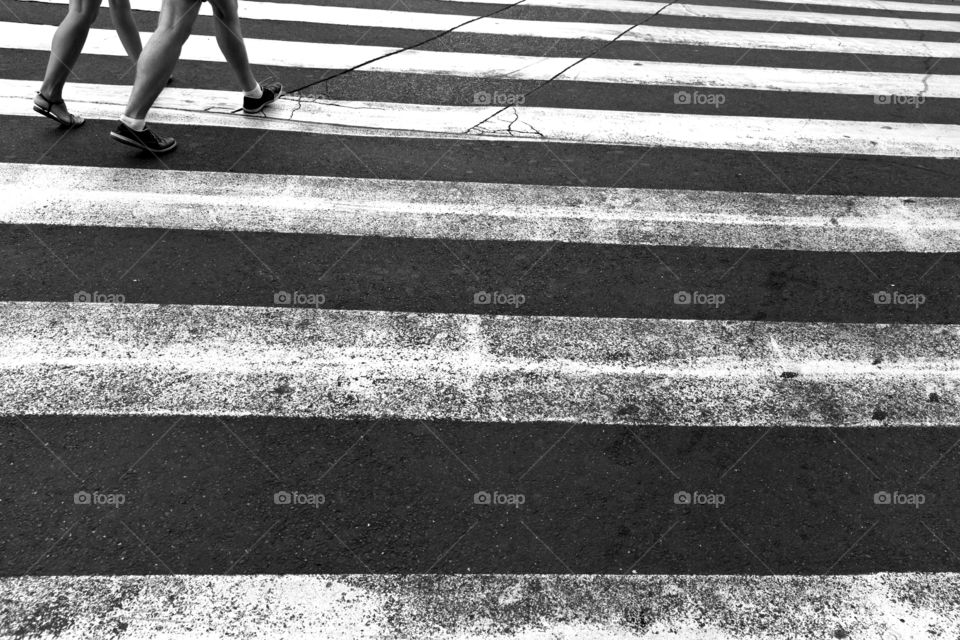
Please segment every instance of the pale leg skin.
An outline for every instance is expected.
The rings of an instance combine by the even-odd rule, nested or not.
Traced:
[[[138,60],[135,82],[125,112],[126,117],[138,119],[145,119],[149,110],[165,86],[173,71],[179,58],[183,46],[189,36],[202,4],[199,0],[163,0],[156,32],[149,38]]]
[[[142,51],[142,44],[139,31],[133,18],[129,0],[108,0],[112,21],[124,48],[133,63],[136,64]]]
[[[201,4],[198,0],[164,0],[157,30],[145,46],[138,62],[136,79],[124,115],[136,119],[146,119],[148,111],[164,87],[174,68],[198,14]],[[218,45],[233,71],[242,91],[254,90],[258,84],[251,68],[241,30],[237,0],[209,0],[215,15],[215,28]]]
[[[225,58],[230,65],[236,77],[241,90],[245,92],[255,89],[257,85],[257,81],[251,69],[246,48],[242,35],[237,0],[209,0],[215,15],[215,32],[218,45]]]
[[[50,101],[57,102],[61,100],[63,87],[79,57],[88,35],[90,27],[96,19],[102,0],[70,0],[68,13],[56,31],[51,46],[51,52],[40,92]],[[50,105],[50,111],[67,121],[70,117],[64,104]],[[35,97],[35,104],[42,107],[48,106],[41,100]]]

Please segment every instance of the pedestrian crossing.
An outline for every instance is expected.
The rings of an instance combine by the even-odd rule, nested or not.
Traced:
[[[334,311],[315,313],[326,301],[323,293],[278,291],[273,299],[282,309],[92,304],[73,310],[48,303],[3,303],[3,329],[12,336],[17,326],[45,326],[61,317],[56,334],[17,337],[7,342],[5,374],[38,391],[26,398],[17,389],[0,397],[0,411],[16,415],[264,415],[353,419],[380,413],[408,420],[437,420],[627,424],[763,426],[773,423],[789,426],[871,425],[876,398],[892,398],[889,425],[940,425],[943,411],[929,402],[929,395],[957,387],[960,367],[937,354],[960,352],[960,336],[929,327],[887,325],[811,326],[782,323],[773,324],[534,317]],[[473,300],[479,305],[523,307],[525,295],[480,291]],[[843,415],[825,416],[806,397],[828,393]],[[883,352],[891,362],[881,369],[853,353]],[[280,375],[295,392],[277,398],[269,381]],[[114,302],[112,294],[80,292],[81,302]],[[609,398],[630,398],[640,409],[626,413]],[[784,373],[799,380],[785,385]],[[130,383],[141,393],[127,396]],[[660,344],[678,345],[661,353]],[[686,402],[696,392],[697,404]]]
[[[960,125],[826,120],[607,111],[599,118],[589,110],[534,107],[482,107],[341,101],[331,102],[288,99],[274,109],[272,117],[250,119],[236,113],[236,95],[219,91],[170,89],[156,102],[152,114],[155,122],[178,124],[205,121],[207,126],[318,134],[343,132],[374,137],[439,138],[446,140],[508,140],[564,144],[594,144],[638,147],[661,146],[769,153],[821,153],[957,159],[960,155]],[[70,102],[82,108],[94,118],[110,121],[125,104],[127,89],[121,86],[76,84],[70,89]],[[26,80],[0,83],[0,115],[24,115],[31,107],[18,97],[29,84]],[[202,104],[204,116],[193,115]]]
[[[779,22],[826,24],[861,27],[954,32],[960,28],[950,20],[908,19],[897,17],[877,17],[805,11],[783,11],[691,4],[644,2],[631,0],[600,9],[591,3],[573,8],[653,14]],[[249,3],[241,9],[240,16],[245,19],[303,21],[311,23],[376,27],[387,23],[393,28],[443,31],[456,28],[465,22],[461,16],[447,14],[266,2]],[[557,34],[526,25],[528,31],[521,33],[510,31],[510,24],[522,29],[521,21],[483,17],[472,22],[469,31],[502,35],[535,35],[548,38]],[[906,2],[907,7],[903,11],[954,14],[960,13],[955,5],[914,5]],[[565,37],[573,37],[579,32],[602,25],[587,23],[547,23],[546,28],[561,26],[568,30]],[[161,3],[157,0],[136,0],[130,4],[133,10],[159,12]],[[68,0],[29,0],[35,2],[64,5],[69,4]],[[200,15],[213,16],[212,7],[202,7]],[[614,28],[605,35],[617,35]]]
[[[12,516],[2,528],[0,636],[84,637],[93,628],[122,637],[666,637],[920,637],[957,635],[954,475],[960,381],[960,187],[956,4],[891,0],[652,2],[633,0],[464,0],[240,2],[251,63],[291,91],[260,117],[245,117],[212,32],[208,5],[149,121],[186,144],[162,161],[111,145],[105,136],[129,96],[129,62],[103,11],[63,97],[89,124],[63,136],[30,110],[44,57],[67,0],[9,0],[0,19],[0,123],[14,135],[0,147],[0,254],[0,412],[9,478],[0,488]],[[924,497],[924,510],[886,512],[876,495]],[[156,24],[159,0],[132,1],[145,40]],[[121,508],[84,508],[81,493],[124,497]],[[322,497],[323,508],[286,509],[277,496]],[[696,495],[723,498],[716,510],[697,509]],[[496,509],[498,492],[525,506]]]
[[[252,174],[222,172],[76,167],[66,174],[54,165],[0,163],[0,224],[254,232],[293,234],[402,237],[425,239],[457,238],[476,241],[523,241],[631,245],[694,246],[827,252],[880,252],[945,253],[959,250],[960,202],[955,198],[910,198],[687,190],[586,187]]]
[[[360,64],[377,57],[391,56],[365,65],[360,70],[415,74],[450,75],[468,78],[574,81],[631,85],[653,84],[663,86],[880,96],[901,96],[918,100],[960,97],[960,91],[948,76],[862,71],[802,69],[710,64],[606,59],[579,60],[567,57],[541,57],[390,49],[363,45],[331,45],[304,43],[289,47],[281,41],[251,39],[248,43],[252,63],[282,67],[303,66],[303,61],[330,58]],[[52,37],[55,28],[48,26],[26,26],[0,22],[0,36],[9,44],[42,51],[42,42]],[[125,53],[110,30],[93,30],[86,46],[92,54],[125,57]],[[188,42],[182,59],[210,62],[217,61],[220,54],[214,38],[201,36]]]

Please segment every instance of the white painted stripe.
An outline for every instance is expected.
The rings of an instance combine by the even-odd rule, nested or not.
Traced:
[[[960,611],[955,594],[960,586],[959,574],[907,572],[841,576],[675,575],[256,575],[236,576],[194,575],[21,577],[0,579],[0,597],[5,605],[5,621],[0,621],[0,635],[54,638],[118,637],[122,640],[217,639],[238,635],[255,640],[334,638],[422,638],[515,640],[646,639],[732,640],[805,637],[834,638],[840,629],[856,631],[854,637],[904,639],[928,637],[927,629],[935,629],[939,637],[956,638],[960,633]]]
[[[620,41],[737,48],[747,50],[753,49],[840,53],[863,55],[957,58],[960,44],[952,42],[816,35],[656,26],[640,24],[620,36]],[[458,33],[489,33],[506,36],[581,39],[608,41],[617,35],[611,27],[618,29],[623,25],[614,25],[541,21],[534,22],[496,18],[487,18],[459,28]]]
[[[899,30],[951,32],[960,32],[960,22],[949,20],[939,20],[842,14],[814,12],[757,9],[689,4],[670,4],[658,14],[664,16],[771,22],[779,24],[815,24],[864,28],[877,28]]]
[[[960,58],[960,43],[829,36],[679,28],[639,25],[624,35],[621,41],[752,49],[931,58]],[[502,74],[509,77],[539,78],[552,70],[550,77],[575,61],[575,59],[408,50],[391,58],[359,70],[387,70],[429,73],[431,68],[428,63],[435,60],[446,61],[434,67],[434,72],[451,67],[450,61],[474,60],[474,68],[484,59],[490,75]],[[248,51],[254,64],[305,68],[317,60],[334,61],[338,68],[351,68],[384,55],[399,52],[400,48],[271,40],[246,38]],[[520,37],[529,36],[606,41],[616,36],[621,28],[611,29],[604,25],[587,28],[579,24],[538,22],[531,28],[526,21],[489,19],[463,27],[461,32],[497,34]],[[0,48],[47,51],[55,26],[0,22]],[[88,55],[126,55],[112,30],[92,29],[83,50]],[[224,61],[212,37],[193,35],[186,45],[181,59],[220,62]],[[404,62],[400,66],[394,57],[402,58]]]
[[[243,20],[282,21],[334,25],[375,27],[432,31],[448,31],[478,16],[358,8],[240,0],[238,4],[238,14]],[[138,11],[159,12],[162,0],[128,0],[132,9]],[[22,2],[63,5],[69,4],[69,0],[18,0]],[[199,11],[201,16],[213,16],[213,10],[209,4],[204,4]]]
[[[709,5],[663,3],[633,0],[610,5],[644,15],[658,14],[673,16],[775,22],[782,24],[822,24],[858,27],[953,32],[960,31],[960,25],[953,21],[801,11],[745,8]],[[297,21],[313,23],[376,27],[388,25],[393,28],[446,31],[471,20],[477,16],[320,6],[256,1],[240,3],[239,11],[242,19]],[[131,0],[132,9],[159,12],[160,0]],[[69,0],[25,0],[66,5]],[[602,10],[591,0],[579,8]],[[212,15],[212,9],[206,6],[201,9],[201,14]],[[622,31],[625,26],[619,23],[610,25]],[[960,13],[960,7],[954,7],[948,13]],[[536,26],[538,21],[527,21]]]
[[[793,3],[789,0],[753,0],[788,5],[841,7],[875,10],[949,14],[960,14],[960,7],[955,4],[939,4],[924,2],[906,2],[890,0],[812,0]],[[546,7],[584,10],[648,14],[664,4],[652,2],[641,2],[634,0],[524,0],[524,6]],[[473,4],[506,4],[501,0],[468,0]],[[466,0],[442,0],[440,1],[461,3]]]
[[[890,414],[884,425],[958,425],[960,415],[942,409],[960,402],[960,326],[816,324],[401,313],[290,308],[117,304],[0,302],[0,414],[321,416],[342,419],[364,416],[514,422],[553,421],[608,424],[853,426],[874,424],[872,414],[879,405]],[[336,300],[336,291],[301,292]],[[279,397],[273,390],[283,381],[292,391]],[[828,412],[810,398],[830,397]],[[932,389],[941,396],[941,404],[927,401]],[[532,300],[537,291],[517,292]],[[796,372],[798,377],[782,378],[784,371]]]
[[[323,64],[335,61],[338,67],[351,68],[378,57],[401,50],[395,47],[332,44],[292,41],[264,40],[252,38],[245,38],[249,56],[252,63],[261,65],[300,66]],[[57,27],[53,25],[40,25],[4,22],[0,22],[0,48],[47,51]],[[84,44],[83,53],[91,55],[125,56],[124,51],[115,32],[107,29],[91,29]],[[214,36],[192,35],[184,46],[180,59],[200,61],[224,62],[224,58],[218,47]],[[140,36],[145,41],[152,33],[143,31]]]
[[[559,80],[624,84],[646,84],[771,91],[809,92],[877,96],[923,96],[927,98],[960,98],[960,85],[953,76],[827,70],[604,59],[588,59],[577,64],[577,58],[539,57],[409,50],[365,66],[360,70],[470,77],[546,80],[559,76]],[[256,64],[275,66],[296,66],[346,53],[345,60],[352,64],[370,60],[390,51],[381,47],[292,43],[251,39],[248,43],[251,60]],[[45,49],[53,35],[54,27],[43,25],[23,25],[0,22],[0,37],[7,47]],[[85,51],[92,54],[126,56],[118,40],[109,30],[92,30]],[[200,37],[188,42],[183,58],[197,60],[222,62],[222,56],[213,36]]]
[[[500,112],[494,107],[474,107],[347,101],[336,102],[281,100],[260,118],[230,114],[237,109],[239,93],[168,88],[160,96],[150,115],[151,122],[324,134],[472,140],[490,140],[719,149],[762,152],[813,153],[949,158],[960,158],[960,125],[854,121],[585,110],[523,106]],[[67,83],[64,95],[76,112],[90,118],[115,120],[126,103],[129,89],[121,86]],[[0,80],[0,115],[33,115],[31,96],[36,89],[36,81]]]
[[[639,25],[623,36],[620,40],[639,42],[752,49],[836,53],[858,55],[898,56],[944,58],[957,58],[960,51],[960,42],[947,42],[869,38],[854,38],[834,36],[742,31],[734,31],[663,27]]]
[[[956,4],[941,4],[926,2],[910,2],[895,0],[803,0],[797,4],[803,6],[821,6],[835,8],[851,8],[875,11],[879,10],[884,11],[909,12],[946,14],[960,14],[960,7]],[[752,0],[758,2],[781,4],[787,6],[794,4],[789,0]],[[629,6],[628,2],[624,1],[623,4]]]
[[[815,12],[748,8],[694,4],[650,2],[638,0],[526,0],[523,5],[570,8],[585,10],[626,12],[647,15],[652,15],[754,21],[774,22],[780,24],[819,24],[868,28],[953,32],[960,31],[960,25],[956,21]],[[504,4],[499,0],[479,0],[482,4]]]
[[[320,6],[262,2],[240,2],[240,14],[243,19],[293,21],[316,24],[393,28],[432,31],[444,31],[456,28],[456,32],[507,36],[610,41],[624,31],[627,26],[619,23],[599,23],[509,19],[496,17],[476,19],[472,16]],[[839,45],[844,52],[879,55],[905,55],[940,58],[957,57],[958,44],[954,42],[926,42],[918,40],[894,40],[754,32],[735,32],[692,29],[638,25],[620,39],[627,41],[651,41],[685,44],[691,36],[699,41],[694,44],[743,48],[770,48],[788,50],[834,51]],[[160,0],[133,0],[132,5],[135,9],[157,11]],[[895,22],[878,25],[852,25],[868,27],[906,28],[902,20],[895,18],[882,18]],[[650,14],[664,5],[631,1],[629,6],[646,5]],[[19,0],[67,5],[68,0]],[[939,21],[934,25],[925,24],[920,26],[945,28],[951,22]],[[201,9],[202,14],[211,15],[211,8],[205,4]],[[855,21],[856,17],[840,17],[845,22]],[[955,12],[960,13],[960,7],[951,7]],[[791,20],[777,20],[788,24]]]
[[[960,85],[953,76],[784,68],[754,66],[630,61],[591,58],[583,61],[561,75],[558,79],[575,81],[674,86],[689,86],[710,88],[878,96],[906,96],[930,98],[960,98]]]
[[[701,246],[790,250],[880,252],[889,251],[960,252],[960,199],[836,196],[468,183],[125,169],[0,163],[0,223],[206,230],[510,241],[573,242],[628,245]]]

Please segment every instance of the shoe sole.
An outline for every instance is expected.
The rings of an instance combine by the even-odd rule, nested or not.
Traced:
[[[118,142],[144,151],[148,151],[157,154],[161,154],[169,152],[176,148],[177,144],[175,140],[171,146],[161,149],[153,149],[134,139],[123,136],[114,132],[110,133],[111,138]]]
[[[61,128],[72,129],[77,128],[85,124],[85,120],[82,120],[78,123],[69,123],[63,120],[51,111],[42,108],[35,104],[32,109],[37,113],[58,123]]]
[[[256,109],[252,110],[248,110],[247,108],[243,108],[243,112],[246,114],[254,114],[262,112],[266,107],[274,103],[279,99],[280,95],[278,95],[268,102],[265,103]]]

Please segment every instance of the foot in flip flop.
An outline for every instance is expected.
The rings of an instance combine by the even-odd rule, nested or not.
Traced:
[[[264,108],[278,99],[282,93],[282,85],[278,82],[265,85],[261,85],[262,97],[254,99],[255,98],[244,97],[243,106],[243,111],[247,114],[253,114],[261,112]]]
[[[120,122],[115,130],[110,133],[111,138],[118,142],[143,150],[151,152],[155,154],[162,154],[173,150],[177,144],[174,138],[159,136],[148,128],[141,131],[137,131],[131,128],[122,122]]]
[[[34,101],[34,111],[57,122],[61,127],[70,128],[75,128],[84,124],[85,120],[81,117],[73,115],[67,111],[63,99],[55,101],[44,96],[41,92],[37,92]]]

